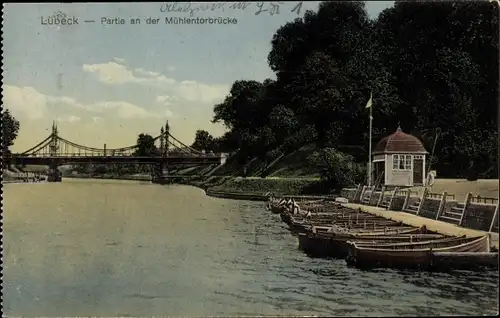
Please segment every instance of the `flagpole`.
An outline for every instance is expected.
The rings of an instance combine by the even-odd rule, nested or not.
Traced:
[[[370,99],[367,104],[367,107],[369,107],[369,149],[368,168],[368,186],[370,187],[372,184],[372,119],[373,121],[372,112],[372,92],[370,95]]]

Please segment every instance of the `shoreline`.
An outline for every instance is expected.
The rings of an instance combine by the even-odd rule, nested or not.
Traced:
[[[2,184],[43,184],[48,183],[48,182],[44,180],[40,181],[33,181],[15,180],[2,180]]]
[[[217,191],[213,191],[209,189],[207,190],[201,189],[205,191],[205,195],[212,197],[224,199],[240,200],[259,201],[264,202],[268,200],[268,196],[264,194],[250,193],[237,192]],[[303,200],[329,200],[333,201],[338,196],[316,195],[283,195],[286,197]]]
[[[267,200],[266,192],[272,192],[274,195],[292,197],[334,197],[339,195],[328,190],[319,180],[310,178],[264,178],[248,177],[248,178],[228,176],[212,176],[203,180],[197,179],[184,180],[180,183],[197,187],[203,189],[207,194],[213,197],[256,200],[263,201]]]
[[[62,178],[75,179],[89,179],[104,180],[102,179],[117,180],[138,181],[151,181],[151,177],[146,175],[140,176],[129,175],[127,176],[101,176],[79,175],[63,175]]]
[[[35,179],[30,177],[31,178],[20,178],[12,179],[8,178],[6,181],[5,178],[2,178],[2,184],[22,184],[26,183],[30,184],[37,183],[46,183],[48,182],[45,178],[36,180]]]

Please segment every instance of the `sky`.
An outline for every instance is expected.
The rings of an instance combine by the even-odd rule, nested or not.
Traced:
[[[75,143],[101,149],[105,143],[108,149],[134,145],[139,133],[147,133],[153,136],[159,135],[161,126],[168,120],[171,134],[186,144],[192,144],[196,129],[203,129],[218,137],[225,131],[223,125],[211,123],[214,105],[223,101],[235,80],[262,80],[275,77],[267,63],[267,56],[271,48],[271,38],[279,27],[304,14],[305,10],[317,10],[318,2],[303,2],[300,12],[290,12],[299,2],[264,2],[258,15],[258,2],[247,3],[246,9],[231,8],[231,3],[221,4],[212,11],[210,7],[192,13],[194,17],[216,17],[236,19],[236,24],[165,24],[165,17],[189,17],[191,12],[174,12],[182,3],[173,8],[173,3],[131,3],[5,4],[3,30],[3,94],[2,103],[20,122],[20,131],[12,150],[17,153],[31,148],[50,134],[52,123],[56,121],[60,136]],[[60,12],[69,17],[80,18],[77,25],[45,25],[56,12]],[[394,1],[369,1],[366,5],[370,17],[375,18],[384,9],[392,6]],[[125,24],[102,24],[103,17],[107,21],[117,18],[125,18]],[[158,24],[146,24],[148,17],[159,18]],[[203,4],[192,2],[191,9],[199,8]],[[141,24],[131,24],[130,19],[140,19]],[[96,20],[86,24],[84,20]]]

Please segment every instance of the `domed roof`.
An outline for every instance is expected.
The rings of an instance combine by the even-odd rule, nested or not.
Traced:
[[[372,153],[372,154],[393,153],[425,154],[428,154],[421,141],[417,137],[404,133],[399,126],[397,131],[390,135],[383,138],[376,146]]]

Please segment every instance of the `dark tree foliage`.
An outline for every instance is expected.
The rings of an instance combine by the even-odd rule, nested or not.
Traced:
[[[20,125],[18,120],[13,117],[8,109],[5,109],[2,113],[2,151],[4,156],[10,153],[9,147],[13,145],[14,141],[17,137]]]
[[[498,31],[498,4],[481,1],[443,2],[437,1],[396,1],[394,7],[384,10],[376,20],[369,20],[363,1],[321,3],[317,12],[307,11],[304,16],[282,26],[273,35],[268,62],[277,79],[262,82],[239,80],[234,83],[230,93],[222,103],[215,106],[213,122],[222,122],[229,130],[225,136],[214,141],[218,148],[237,152],[243,162],[252,157],[273,158],[280,153],[289,153],[306,143],[314,141],[321,147],[334,148],[350,154],[357,161],[365,160],[368,146],[368,111],[364,108],[371,92],[373,93],[373,142],[395,131],[399,122],[404,131],[419,137],[430,153],[438,130],[439,134],[431,167],[442,177],[465,177],[473,164],[480,178],[498,178],[498,140],[497,123],[499,50]]]
[[[204,130],[197,130],[195,134],[195,139],[192,145],[190,146],[194,149],[199,150],[199,151],[204,150],[208,152],[210,151],[214,151],[214,139],[212,135],[208,132]]]
[[[154,138],[150,135],[141,133],[138,137],[137,142],[138,147],[135,153],[136,156],[155,156],[159,155],[159,151],[156,146],[154,142]]]

